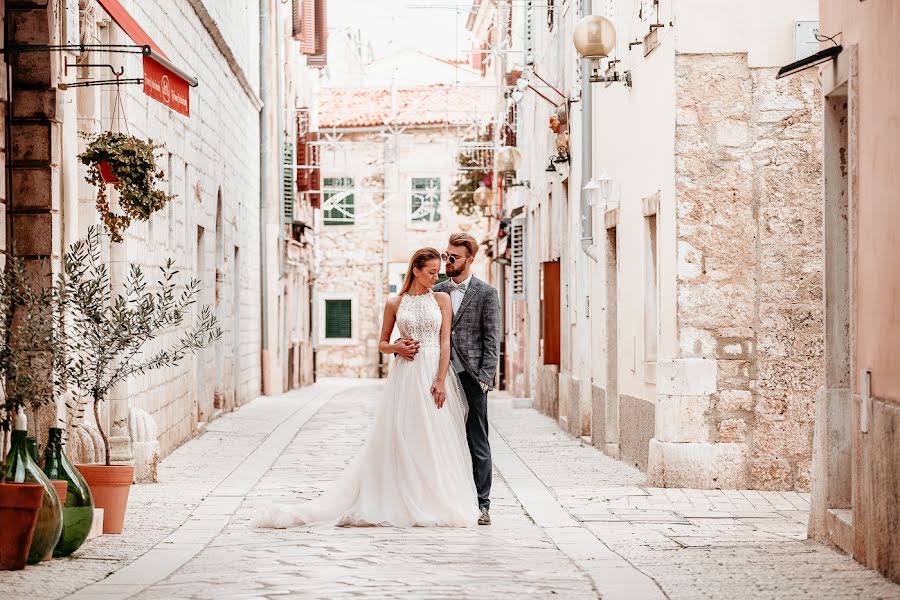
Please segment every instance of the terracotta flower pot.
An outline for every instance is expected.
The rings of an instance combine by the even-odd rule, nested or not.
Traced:
[[[24,568],[30,548],[39,510],[42,503],[44,489],[42,485],[33,483],[0,483],[0,553],[0,570],[20,570]]]
[[[92,494],[95,507],[104,509],[103,534],[118,534],[122,532],[130,488],[134,475],[134,467],[130,465],[112,465],[89,464],[75,466],[87,482]]]
[[[113,174],[110,164],[106,161],[99,161],[98,166],[102,179],[107,183],[118,183],[119,179]]]

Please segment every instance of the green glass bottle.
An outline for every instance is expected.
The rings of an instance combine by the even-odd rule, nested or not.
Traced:
[[[7,481],[19,483],[40,483],[44,488],[43,498],[27,559],[27,564],[34,564],[51,557],[62,531],[62,516],[60,504],[56,492],[49,479],[30,456],[28,448],[25,413],[20,410],[16,419],[16,427],[12,433],[12,443],[6,459],[6,475]]]
[[[63,526],[61,535],[53,553],[54,558],[68,556],[78,549],[86,540],[92,526],[94,510],[93,500],[88,486],[80,473],[64,454],[62,438],[63,430],[59,428],[50,428],[44,458],[44,473],[52,480],[65,480],[67,484],[66,500],[62,508]]]
[[[38,455],[37,442],[36,438],[32,437],[27,437],[27,446],[28,452],[34,462],[39,464]]]

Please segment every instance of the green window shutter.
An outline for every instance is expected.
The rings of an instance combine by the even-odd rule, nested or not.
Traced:
[[[337,338],[344,339],[352,337],[352,300],[325,300],[325,338]]]
[[[285,143],[283,158],[283,222],[289,224],[293,223],[294,217],[294,200],[295,196],[294,187],[294,143]]]
[[[441,219],[440,209],[441,197],[441,183],[439,178],[412,178],[411,183],[411,204],[410,206],[412,222],[439,222]]]
[[[522,217],[517,217],[512,220],[510,231],[510,253],[512,300],[526,300],[525,265],[525,247],[526,219]]]
[[[324,178],[323,189],[323,216],[325,225],[348,225],[355,223],[355,200],[353,191],[353,179],[346,177],[341,178]]]

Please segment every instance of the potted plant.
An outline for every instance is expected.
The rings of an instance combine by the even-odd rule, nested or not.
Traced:
[[[222,336],[210,307],[202,307],[193,326],[172,347],[149,354],[147,345],[163,331],[181,324],[201,287],[196,278],[179,290],[174,278],[178,273],[171,258],[162,269],[155,291],[150,290],[140,267],[132,265],[121,292],[113,293],[107,268],[101,257],[101,238],[99,230],[92,228],[85,239],[74,243],[64,257],[61,287],[61,303],[67,312],[68,323],[65,339],[65,359],[62,369],[66,382],[79,403],[91,402],[96,423],[104,443],[105,465],[76,465],[90,486],[96,507],[104,508],[104,533],[120,533],[124,522],[124,513],[134,470],[133,465],[111,465],[109,440],[100,415],[100,407],[114,386],[134,376],[176,364],[187,355],[205,347]]]
[[[156,163],[155,151],[162,146],[127,134],[107,131],[99,134],[86,136],[89,140],[87,148],[78,156],[82,163],[88,166],[86,181],[98,187],[96,207],[113,241],[121,243],[123,232],[134,219],[147,221],[153,213],[161,209],[174,197],[157,188],[158,183],[166,176]],[[124,214],[112,211],[107,189],[109,183],[119,192],[118,204]]]
[[[42,286],[32,281],[42,276],[37,272],[30,279],[21,261],[14,256],[8,254],[0,284],[0,373],[3,385],[3,408],[0,426],[3,431],[3,449],[12,428],[12,444],[0,467],[0,532],[0,569],[21,569],[25,562],[34,563],[49,557],[59,538],[62,528],[62,516],[56,490],[32,458],[27,441],[27,421],[24,410],[27,404],[35,411],[52,400],[54,387],[54,345],[56,341],[54,319],[57,296],[52,286]]]

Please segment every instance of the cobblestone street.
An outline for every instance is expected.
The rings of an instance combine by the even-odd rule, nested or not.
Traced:
[[[161,464],[159,484],[134,485],[124,534],[93,539],[71,559],[54,560],[19,572],[0,572],[0,597],[5,599],[72,598],[451,598],[721,598],[900,598],[900,588],[833,549],[805,540],[809,495],[790,492],[714,491],[645,488],[643,474],[573,439],[522,401],[494,395],[490,406],[495,473],[491,527],[464,529],[323,528],[257,532],[247,526],[256,509],[269,501],[297,502],[317,495],[344,467],[363,442],[382,383],[364,380],[326,380],[306,389],[273,398],[262,398],[212,423],[203,435],[178,449]]]

